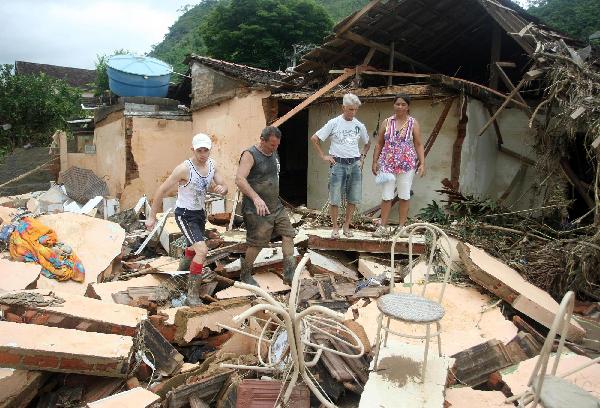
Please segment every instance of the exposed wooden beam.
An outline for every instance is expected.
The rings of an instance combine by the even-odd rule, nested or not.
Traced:
[[[581,196],[590,209],[595,209],[595,204],[581,180],[578,177],[566,159],[562,159],[560,162],[562,168],[566,176]]]
[[[424,78],[428,78],[431,76],[428,74],[421,74],[401,72],[378,71],[367,70],[360,73],[366,75],[386,76],[403,77]],[[341,74],[345,72],[345,70],[329,70],[329,74]]]
[[[370,48],[368,52],[363,61],[363,65],[368,65],[370,62],[376,50],[375,48]]]
[[[283,116],[278,119],[272,123],[272,126],[279,126],[295,115],[332,88],[339,84],[353,75],[361,71],[360,66],[355,69],[346,69],[344,73],[325,85]]]
[[[500,60],[501,54],[501,44],[502,34],[500,26],[498,24],[494,24],[492,30],[491,52],[490,55],[490,71],[489,84],[490,88],[494,89],[498,89],[498,72],[496,68],[496,63]]]
[[[529,166],[535,166],[535,162],[527,157],[524,156],[512,150],[501,145],[499,146],[498,147],[499,151],[520,161],[525,164]]]
[[[395,47],[395,43],[393,40],[390,45],[389,65],[388,70],[391,72],[395,71],[394,70],[394,61]],[[388,79],[388,86],[392,85],[393,76],[389,76]]]
[[[431,149],[443,125],[453,103],[455,98],[450,98],[447,102],[439,118],[430,135],[425,143],[424,151],[425,157]]]
[[[477,136],[481,136],[485,131],[492,123],[502,111],[510,102],[512,100],[522,87],[526,83],[532,79],[542,74],[543,71],[535,69],[526,73],[521,80],[517,85],[506,98],[502,104],[494,114],[482,128],[479,132]]]
[[[510,91],[514,90],[515,86],[514,85],[508,76],[503,69],[499,62],[495,62],[493,68]],[[525,104],[527,104],[527,103],[518,92],[515,96],[516,99]]]
[[[381,2],[381,0],[372,0],[360,10],[355,13],[345,24],[336,31],[337,35],[343,33],[347,31],[361,18],[373,8]]]
[[[349,31],[340,36],[352,42],[366,46],[370,48],[374,48],[379,51],[387,55],[391,55],[392,51],[389,47],[374,41],[355,33]],[[402,61],[419,67],[427,71],[437,73],[438,71],[433,68],[411,58],[399,52],[395,51],[394,54],[394,58]]]

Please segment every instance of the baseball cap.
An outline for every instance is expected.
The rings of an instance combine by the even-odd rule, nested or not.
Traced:
[[[198,133],[193,137],[192,146],[195,150],[199,149],[200,148],[206,148],[210,150],[212,145],[211,138],[207,135],[202,133]]]

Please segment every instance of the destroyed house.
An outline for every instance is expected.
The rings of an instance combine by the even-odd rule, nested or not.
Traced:
[[[323,44],[306,54],[290,76],[193,55],[189,59],[192,76],[193,131],[206,131],[215,138],[219,163],[232,163],[230,182],[242,149],[256,140],[262,127],[270,122],[279,125],[284,135],[280,148],[282,171],[281,195],[292,204],[305,204],[318,210],[326,203],[328,168],[310,145],[309,138],[332,117],[340,114],[342,95],[347,92],[354,92],[364,102],[357,116],[373,135],[380,122],[392,114],[393,96],[400,92],[412,95],[411,114],[420,122],[427,155],[427,175],[413,183],[412,215],[428,204],[444,197],[437,191],[445,187],[484,199],[498,200],[517,209],[528,209],[540,204],[545,193],[536,182],[532,167],[537,159],[534,149],[534,131],[529,125],[529,119],[542,94],[544,78],[533,72],[532,54],[538,41],[561,41],[573,47],[580,46],[578,42],[544,25],[510,1],[472,0],[448,1],[408,0],[404,1],[373,1],[336,25]],[[365,162],[362,211],[375,206],[380,202],[380,189],[371,173],[372,147]],[[513,92],[516,86],[522,92]]]

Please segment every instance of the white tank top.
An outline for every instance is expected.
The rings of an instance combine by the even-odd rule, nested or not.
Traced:
[[[202,176],[190,159],[186,160],[185,162],[189,169],[189,179],[187,183],[178,187],[178,193],[176,203],[176,207],[191,210],[203,210],[205,205],[205,196],[214,176],[215,170],[215,165],[213,160],[210,158],[207,160],[208,172],[206,176]]]

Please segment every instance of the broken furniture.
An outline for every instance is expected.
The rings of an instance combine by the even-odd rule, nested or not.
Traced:
[[[306,254],[296,268],[287,305],[279,302],[261,288],[237,282],[233,285],[248,290],[259,296],[259,303],[232,319],[238,324],[251,318],[256,323],[260,322],[262,328],[259,336],[232,327],[222,326],[227,329],[257,339],[257,354],[259,366],[252,366],[232,364],[222,364],[222,367],[251,370],[281,375],[284,386],[281,390],[283,404],[287,403],[300,376],[323,405],[329,408],[336,408],[328,396],[324,394],[323,389],[315,377],[310,371],[318,362],[324,352],[330,353],[349,358],[360,358],[364,352],[364,347],[359,337],[350,329],[343,324],[344,316],[323,306],[313,305],[298,313],[299,277],[309,258]],[[311,339],[311,333],[317,334],[329,341],[346,344],[348,352],[343,352]],[[263,313],[267,316],[267,320],[260,317]],[[267,347],[265,360],[265,347]]]
[[[444,256],[444,251],[441,250],[442,244],[442,238],[445,242],[445,247],[450,249],[450,242],[443,230],[431,224],[425,223],[416,223],[405,227],[393,237],[391,251],[391,262],[390,293],[379,298],[377,303],[380,313],[378,318],[377,339],[375,345],[376,349],[373,366],[375,371],[377,370],[379,353],[381,345],[381,330],[385,331],[383,346],[387,346],[388,333],[403,337],[425,339],[424,360],[422,366],[422,382],[425,378],[428,351],[430,338],[437,337],[438,343],[438,353],[441,358],[441,338],[440,334],[441,328],[440,321],[446,312],[441,304],[450,270],[450,263],[449,256]],[[420,295],[412,294],[413,243],[414,235],[418,230],[430,235],[431,245],[423,287]],[[393,293],[394,283],[395,253],[394,249],[397,241],[408,233],[408,243],[410,287],[410,293]],[[436,301],[429,300],[425,296],[426,289],[433,266],[434,258],[438,252],[443,261],[445,269],[442,288]],[[391,319],[413,324],[426,325],[426,336],[418,336],[399,333],[389,328]],[[431,333],[430,326],[435,323],[437,332]],[[387,324],[383,327],[383,317],[387,317]]]
[[[520,408],[532,403],[530,408],[534,408],[541,402],[545,408],[555,408],[567,406],[576,406],[580,408],[595,408],[600,406],[600,400],[574,384],[564,379],[566,377],[576,373],[593,364],[600,363],[600,357],[590,360],[585,364],[560,375],[556,375],[557,368],[562,354],[573,311],[575,295],[570,290],[563,298],[549,333],[543,346],[538,360],[527,384],[528,388],[524,393],[509,398],[504,402],[511,403],[517,400]],[[550,356],[557,334],[560,334],[560,339],[551,370],[547,371]]]

